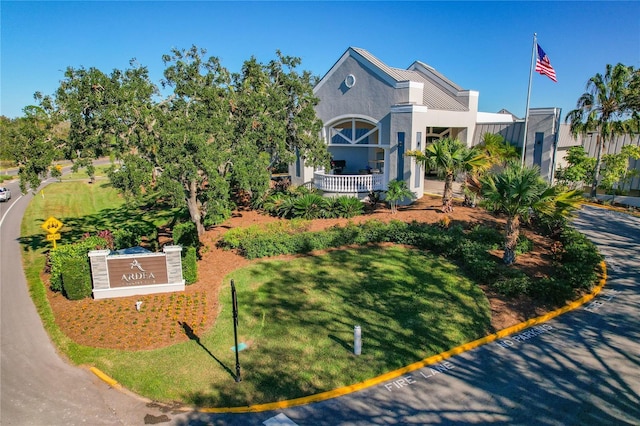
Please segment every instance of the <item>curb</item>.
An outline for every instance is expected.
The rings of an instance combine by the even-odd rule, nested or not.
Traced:
[[[417,362],[360,383],[317,394],[290,400],[247,406],[216,408],[181,408],[180,411],[196,411],[204,413],[245,413],[269,411],[314,403],[342,396],[392,380],[413,371],[439,362],[518,332],[529,327],[543,323],[583,305],[598,295],[606,283],[607,277],[606,264],[603,260],[600,264],[602,271],[600,280],[594,289],[589,293],[559,309],[504,329],[492,334],[449,350],[440,354],[429,357]],[[115,380],[111,378],[95,367],[89,369],[106,383],[115,388],[122,389],[121,385]]]
[[[90,371],[93,373],[100,379],[108,385],[114,388],[120,389],[121,385],[115,380],[110,377],[97,368],[95,367],[90,367]]]

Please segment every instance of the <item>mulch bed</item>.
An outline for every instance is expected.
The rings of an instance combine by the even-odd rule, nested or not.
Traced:
[[[250,261],[231,251],[225,251],[215,246],[217,242],[228,229],[266,223],[281,220],[252,211],[236,211],[232,218],[220,225],[209,230],[201,239],[204,245],[198,267],[198,281],[180,293],[160,294],[100,300],[86,299],[78,301],[70,301],[60,294],[48,290],[47,295],[58,325],[63,332],[76,343],[87,346],[128,350],[148,350],[163,347],[188,340],[186,329],[198,335],[212,327],[219,311],[218,296],[224,277],[232,271],[260,260]],[[311,221],[310,230],[320,230],[331,226],[362,222],[374,219],[382,221],[397,220],[412,222],[437,223],[448,215],[452,224],[460,223],[467,228],[475,224],[504,227],[504,220],[481,209],[456,206],[454,212],[445,215],[440,212],[441,198],[426,195],[418,201],[394,214],[382,207],[371,213],[351,219],[324,219]],[[525,297],[507,298],[497,294],[485,285],[484,290],[490,302],[492,311],[492,329],[499,330],[544,313],[549,309]],[[515,267],[520,268],[532,277],[539,277],[549,274],[552,269],[551,240],[527,230],[526,234],[534,243],[534,248],[531,252],[518,256]],[[136,301],[141,301],[140,311],[136,309]],[[494,255],[501,256],[501,251],[496,251]],[[49,280],[43,274],[43,283]]]

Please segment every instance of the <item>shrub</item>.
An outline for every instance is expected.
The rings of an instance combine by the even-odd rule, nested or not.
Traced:
[[[529,293],[532,282],[528,276],[518,271],[518,273],[508,273],[498,278],[491,286],[499,293],[511,297]]]
[[[555,237],[559,235],[564,229],[568,227],[569,223],[569,218],[565,217],[552,217],[545,215],[534,215],[532,221],[534,225],[545,235]]]
[[[504,242],[504,237],[498,229],[490,227],[478,225],[474,225],[471,229],[467,235],[469,239],[481,242],[487,245],[491,249],[495,249],[501,246]]]
[[[51,275],[50,278],[50,289],[58,292],[63,291],[63,273],[74,260],[84,261],[88,261],[88,254],[90,250],[103,249],[107,248],[107,242],[102,238],[95,236],[91,236],[73,244],[59,245],[56,250],[52,250],[49,255]],[[86,274],[90,281],[90,273],[87,268]]]
[[[338,241],[345,237],[340,231],[336,230],[335,231],[315,232],[306,232],[293,236],[294,241],[291,245],[291,253],[307,253],[316,250],[320,250],[341,245]]]
[[[295,239],[288,234],[268,233],[263,232],[256,234],[252,239],[247,239],[242,242],[241,251],[247,259],[251,259],[274,256],[282,254],[289,254],[296,253],[295,246]]]
[[[295,215],[295,210],[296,196],[292,195],[283,195],[281,202],[278,205],[276,209],[273,214],[274,215],[284,218],[293,218]]]
[[[111,249],[109,250],[114,250],[115,248],[114,238],[112,232],[108,230],[102,230],[97,233],[97,236],[104,239],[105,240],[106,248]],[[89,236],[90,235],[85,235],[85,238]]]
[[[257,235],[263,231],[256,224],[251,226],[242,228],[233,228],[226,232],[222,238],[218,245],[228,249],[241,249],[242,246],[245,240]]]
[[[529,294],[537,299],[554,304],[562,304],[573,295],[574,290],[566,280],[553,277],[546,277],[538,280],[533,280],[529,289]]]
[[[416,234],[406,223],[399,221],[393,220],[388,222],[386,232],[386,242],[393,242],[399,244],[415,245],[416,238]]]
[[[594,243],[588,240],[586,236],[573,229],[567,228],[561,234],[562,250],[560,264],[560,276],[569,283],[572,288],[584,288],[589,289],[593,286],[597,279],[598,273],[598,266],[603,259]]]
[[[438,220],[438,224],[441,228],[446,229],[448,229],[452,221],[452,220],[451,216],[447,215]]]
[[[182,262],[182,271],[184,280],[187,285],[195,283],[197,280],[197,249],[193,246],[189,246],[183,251]]]
[[[253,225],[245,228],[234,228],[228,231],[222,238],[218,244],[221,247],[228,249],[236,249],[246,254],[245,244],[252,239],[262,237],[266,234],[273,234],[277,235],[281,234],[292,235],[304,232],[309,229],[309,222],[301,219],[292,219],[294,220],[271,223],[265,227],[261,227],[257,225]]]
[[[528,294],[546,302],[561,303],[571,296],[574,288],[590,286],[595,282],[597,266],[601,259],[595,246],[582,235],[570,229],[565,231],[563,244],[558,245],[561,255],[560,271],[555,277],[532,280],[519,270],[502,266],[488,251],[503,240],[499,230],[489,228],[475,227],[466,233],[460,224],[448,228],[415,222],[408,224],[397,220],[387,223],[373,220],[357,225],[351,223],[344,227],[336,226],[320,232],[308,232],[308,222],[304,221],[299,225],[290,225],[288,221],[271,224],[265,230],[254,226],[242,229],[238,228],[230,230],[223,238],[220,245],[238,249],[249,259],[284,254],[305,253],[315,250],[348,245],[387,242],[410,245],[423,250],[430,250],[443,256],[456,259],[467,275],[481,282],[491,282],[496,291],[507,296]],[[524,250],[530,250],[533,244],[530,240],[523,238],[521,244]]]
[[[267,213],[271,215],[278,215],[280,206],[286,198],[291,198],[283,192],[274,192],[274,193],[267,195],[264,200],[261,204],[261,208]]]
[[[229,201],[214,199],[210,199],[207,203],[207,211],[206,215],[203,220],[203,226],[208,227],[213,226],[221,223],[231,217],[232,205]]]
[[[315,194],[305,194],[295,200],[294,207],[294,216],[299,218],[308,219],[324,218],[330,216],[328,202],[322,196]]]
[[[476,241],[466,239],[460,241],[458,245],[458,256],[461,260],[464,268],[470,276],[479,281],[484,282],[497,275],[497,265],[495,260],[487,251],[487,245]]]
[[[448,231],[438,227],[430,227],[425,229],[416,236],[416,244],[418,248],[430,250],[443,254],[448,253],[450,254],[455,249],[454,244],[455,237],[453,233],[449,233]]]
[[[384,191],[378,190],[374,190],[376,191],[370,191],[368,195],[365,200],[367,206],[369,211],[375,211],[377,207],[382,201],[383,196],[382,195]]]
[[[361,232],[360,238],[363,240],[363,243],[368,242],[373,243],[377,243],[389,241],[388,236],[388,229],[389,225],[382,222],[378,220],[371,220],[359,225]]]
[[[195,223],[190,221],[186,222],[180,223],[173,227],[173,238],[174,244],[180,245],[184,247],[193,247],[197,248],[199,245],[199,240]]]
[[[63,290],[66,297],[71,300],[79,300],[91,296],[92,290],[90,269],[89,266],[89,258],[73,257],[66,260],[61,275]]]
[[[136,230],[129,228],[123,228],[113,232],[114,246],[115,250],[126,248],[139,246],[142,240],[143,235],[140,230]]]
[[[529,239],[523,235],[519,235],[516,247],[516,254],[522,254],[530,252],[533,248],[533,241]]]
[[[364,210],[364,206],[362,202],[355,197],[347,196],[339,196],[333,200],[332,204],[331,209],[336,217],[351,218],[362,214]]]

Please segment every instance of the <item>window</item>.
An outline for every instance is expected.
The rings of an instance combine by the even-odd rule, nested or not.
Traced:
[[[330,128],[330,144],[343,145],[355,144],[362,145],[375,145],[379,144],[379,134],[380,134],[377,124],[354,118],[352,119],[344,120],[337,123]]]

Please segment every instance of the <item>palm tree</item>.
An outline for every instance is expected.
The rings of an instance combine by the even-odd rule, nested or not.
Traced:
[[[604,75],[599,73],[589,79],[586,85],[586,92],[581,95],[577,102],[576,109],[569,112],[565,118],[565,122],[570,122],[571,133],[575,136],[591,133],[597,133],[597,152],[590,197],[595,198],[604,147],[617,135],[628,133],[628,125],[625,121],[629,108],[628,86],[634,73],[633,67],[627,66],[619,63],[614,66],[608,64]]]
[[[475,148],[480,151],[484,152],[491,167],[504,165],[510,160],[515,160],[520,158],[519,149],[507,142],[502,135],[498,134],[486,133],[482,136],[482,140]]]
[[[388,188],[385,194],[385,199],[389,204],[392,214],[397,213],[397,206],[398,202],[404,199],[415,199],[416,195],[408,189],[406,182],[402,181],[393,180],[388,183]]]
[[[424,152],[418,151],[406,151],[405,156],[414,157],[417,161],[423,163],[427,169],[435,169],[440,177],[444,177],[445,180],[442,203],[442,212],[449,213],[453,211],[452,198],[453,200],[453,183],[456,175],[462,172],[470,172],[477,169],[485,168],[488,164],[485,156],[477,150],[467,148],[460,140],[448,138],[442,138],[427,146]]]
[[[489,170],[497,170],[505,165],[512,160],[516,160],[520,158],[519,149],[515,147],[505,140],[503,136],[499,134],[485,133],[480,143],[474,147],[477,152],[484,153],[487,162],[485,166],[466,173],[462,187],[464,198],[465,196],[463,205],[468,206],[475,207],[477,198],[481,195],[481,188],[480,179],[481,175]]]
[[[506,265],[514,264],[516,257],[515,252],[520,231],[520,221],[528,221],[532,213],[558,218],[565,217],[572,211],[578,208],[581,198],[580,191],[564,191],[556,186],[549,186],[541,177],[538,167],[522,167],[518,164],[512,163],[499,173],[486,175],[482,180],[483,205],[490,210],[505,213],[507,217],[505,232],[504,251],[503,260]]]

